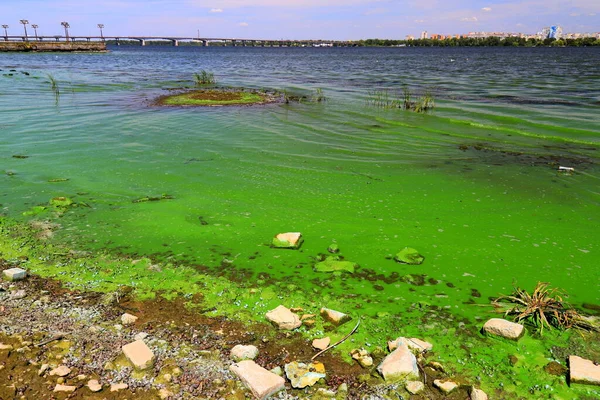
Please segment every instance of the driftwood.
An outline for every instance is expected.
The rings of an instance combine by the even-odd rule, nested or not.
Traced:
[[[66,333],[58,333],[50,338],[40,342],[35,345],[37,347],[41,347],[54,341],[62,339],[68,334]]]
[[[327,347],[316,354],[311,358],[311,361],[327,351],[337,346],[347,340],[351,335],[355,333],[358,328],[360,324],[360,316],[356,326],[352,329],[353,330],[349,333],[343,338],[334,344]]]

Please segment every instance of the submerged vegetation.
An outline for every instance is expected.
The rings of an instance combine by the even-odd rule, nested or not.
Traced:
[[[55,79],[53,75],[49,74],[47,74],[47,76],[49,80],[51,91],[53,92],[55,99],[55,104],[58,105],[60,96],[60,92],[57,80]]]
[[[514,292],[510,295],[502,296],[494,301],[494,305],[503,310],[505,315],[510,315],[514,316],[517,322],[529,322],[539,329],[541,335],[544,327],[564,329],[577,328],[592,331],[600,331],[600,327],[581,315],[563,300],[564,293],[559,288],[550,288],[548,283],[538,282],[536,286],[531,294],[519,287],[515,287]]]
[[[201,70],[200,73],[194,73],[194,82],[196,86],[211,85],[215,84],[216,83],[216,79],[215,78],[214,73],[206,71],[207,70]]]
[[[241,89],[208,89],[204,90],[195,90],[161,97],[154,102],[158,105],[177,106],[214,106],[237,105],[242,105],[263,104],[275,101],[275,97],[266,93],[255,91],[249,91]]]
[[[423,95],[415,100],[413,94],[407,86],[403,86],[402,93],[391,91],[387,89],[373,91],[368,94],[367,104],[380,108],[389,109],[399,108],[404,110],[408,110],[420,113],[426,112],[434,108],[435,104],[433,96],[429,90],[425,91]]]

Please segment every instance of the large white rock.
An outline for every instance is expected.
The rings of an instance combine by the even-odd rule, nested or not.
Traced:
[[[297,314],[294,313],[283,305],[281,305],[276,308],[266,313],[266,318],[281,329],[290,330],[297,328],[303,324]]]
[[[255,359],[258,355],[259,352],[257,347],[252,345],[235,345],[231,350],[230,354],[232,359],[237,360],[235,361],[251,360]]]
[[[420,381],[410,381],[406,383],[405,388],[408,392],[414,395],[419,393],[423,391],[425,387],[424,383]]]
[[[344,313],[334,310],[326,308],[321,308],[320,313],[323,318],[334,325],[337,326],[341,325],[347,321],[352,320],[350,316]]]
[[[245,360],[230,366],[230,371],[235,374],[254,395],[259,399],[264,399],[285,388],[285,382],[284,378],[273,373],[261,367],[251,360]]]
[[[137,370],[144,370],[152,367],[154,362],[154,355],[150,348],[141,340],[136,341],[123,346],[122,350],[127,359],[132,363]]]
[[[385,358],[377,368],[377,371],[381,374],[385,381],[393,381],[405,378],[410,379],[419,379],[419,372],[415,355],[409,349],[405,341],[402,341],[396,349]]]
[[[54,389],[53,391],[56,392],[74,392],[77,388],[77,386],[73,386],[67,385],[57,384]]]
[[[487,395],[483,390],[472,387],[470,393],[470,400],[488,400],[488,396]]]
[[[288,248],[295,249],[299,248],[303,241],[302,236],[300,232],[289,232],[285,233],[281,233],[276,235],[272,243],[273,247],[280,248]]]
[[[67,376],[71,371],[72,370],[68,367],[64,365],[61,365],[56,368],[52,370],[51,370],[49,374],[52,376],[57,375],[55,376],[63,377]]]
[[[88,387],[91,392],[98,392],[102,390],[102,386],[98,381],[98,380],[93,379],[88,381],[86,386]]]
[[[321,379],[326,378],[325,368],[322,362],[314,361],[310,364],[303,363],[295,361],[284,365],[284,368],[286,375],[294,388],[304,388],[308,386],[312,386]]]
[[[593,385],[600,385],[600,366],[589,360],[576,356],[571,355],[569,358],[569,375],[571,383],[577,383]]]
[[[6,279],[13,281],[21,280],[25,278],[27,274],[26,270],[19,268],[9,268],[11,269],[4,270],[3,273]]]
[[[417,338],[408,338],[400,337],[395,340],[388,342],[388,349],[391,351],[395,350],[401,342],[405,341],[410,350],[417,354],[432,350],[433,346],[431,343],[422,340]]]
[[[123,325],[129,325],[133,324],[137,321],[138,317],[128,313],[124,313],[121,317],[121,321]]]
[[[502,319],[496,318],[492,318],[485,323],[483,327],[483,331],[489,334],[503,337],[512,340],[518,340],[524,333],[524,329],[523,325]]]

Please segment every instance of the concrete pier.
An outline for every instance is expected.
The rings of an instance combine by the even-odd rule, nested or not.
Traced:
[[[20,42],[9,41],[5,42],[0,42],[0,52],[106,52],[106,44],[103,42],[44,42],[39,41],[35,42],[31,41],[25,42]]]

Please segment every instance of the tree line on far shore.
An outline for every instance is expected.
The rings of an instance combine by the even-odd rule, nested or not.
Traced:
[[[600,40],[592,37],[558,39],[552,38],[541,39],[516,37],[510,37],[502,38],[494,36],[480,38],[468,37],[437,39],[421,39],[405,40],[383,39],[369,39],[353,41],[331,42],[332,46],[373,47],[396,47],[400,46],[421,47],[489,47],[493,46],[508,47],[579,47],[600,46]],[[252,47],[258,47],[262,45],[271,46],[282,46],[292,47],[309,46],[313,43],[309,41],[285,41],[246,42],[245,46]],[[153,45],[172,46],[171,41],[146,41],[146,45]],[[203,42],[191,41],[181,41],[178,46],[201,46]],[[138,40],[119,40],[120,45],[140,45]],[[215,42],[208,42],[209,46],[231,46],[232,42]],[[110,45],[117,45],[116,41],[107,39],[106,43]],[[243,46],[243,42],[238,39],[237,46]]]

